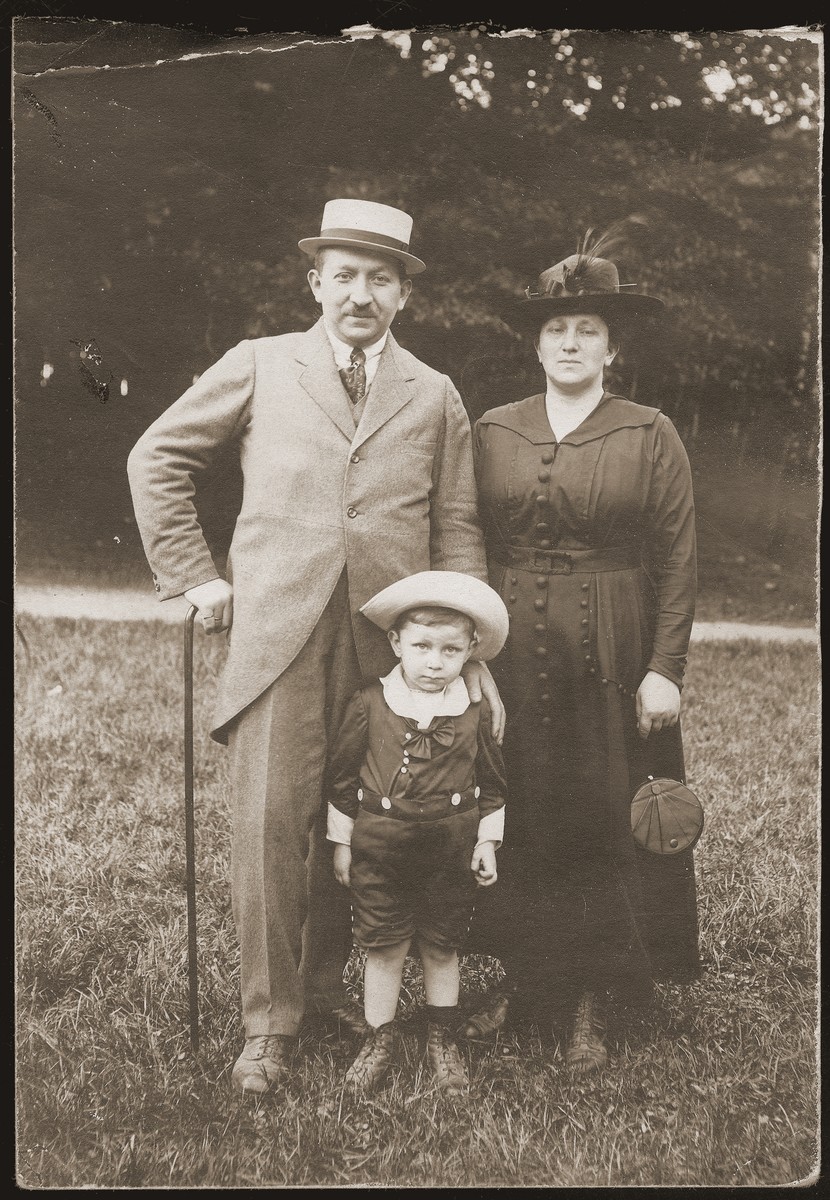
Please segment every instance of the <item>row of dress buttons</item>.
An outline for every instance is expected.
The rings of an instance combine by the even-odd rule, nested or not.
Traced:
[[[554,454],[547,451],[540,456],[543,467],[549,466],[554,460]],[[544,534],[549,532],[549,523],[545,521],[540,521],[535,524],[536,533]],[[551,471],[542,469],[538,474],[539,483],[550,483]],[[536,504],[541,507],[549,503],[549,496],[541,493],[536,496]],[[539,548],[544,549],[549,549],[551,544],[549,538],[539,540]],[[510,539],[512,544],[519,544],[522,540],[521,535],[513,535]]]
[[[540,520],[535,524],[536,533],[544,535],[549,533],[549,522],[545,520]],[[549,495],[540,492],[536,497],[536,503],[540,510],[549,504]],[[550,483],[550,471],[543,470],[538,473],[539,483]],[[542,456],[543,467],[549,465],[553,460],[553,455],[549,452],[545,452]],[[549,549],[551,544],[549,538],[544,537],[539,540],[539,548],[544,549]]]

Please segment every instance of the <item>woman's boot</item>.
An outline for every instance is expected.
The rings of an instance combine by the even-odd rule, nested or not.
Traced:
[[[503,1027],[507,1019],[509,1008],[509,1000],[506,993],[498,993],[486,998],[476,1010],[466,1020],[461,1031],[461,1035],[465,1040],[480,1041],[492,1039]]]
[[[606,1066],[608,1056],[604,1041],[606,1026],[603,1000],[597,993],[585,991],[581,994],[576,1007],[570,1036],[565,1052],[565,1065],[577,1073],[586,1073]]]

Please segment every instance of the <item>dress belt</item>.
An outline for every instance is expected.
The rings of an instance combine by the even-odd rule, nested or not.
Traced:
[[[639,545],[623,546],[581,550],[575,549],[564,550],[517,546],[506,548],[494,556],[495,560],[504,566],[533,571],[543,574],[591,573],[617,571],[641,566],[641,549]]]

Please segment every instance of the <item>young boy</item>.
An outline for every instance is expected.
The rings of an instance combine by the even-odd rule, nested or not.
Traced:
[[[469,657],[485,661],[500,652],[508,632],[508,613],[499,595],[479,579],[455,572],[425,571],[396,582],[373,597],[360,611],[386,631],[399,663],[388,675],[353,694],[333,751],[327,837],[335,843],[334,868],[338,882],[351,888],[354,940],[367,953],[364,976],[364,1004],[369,1033],[345,1080],[363,1092],[380,1086],[392,1059],[395,1019],[405,958],[414,938],[422,962],[428,1015],[427,1056],[436,1083],[445,1093],[460,1094],[468,1087],[467,1073],[455,1041],[459,987],[458,949],[469,927],[476,886],[488,887],[496,881],[496,853],[503,835],[505,791],[502,754],[492,738],[486,702],[472,704],[460,672]]]

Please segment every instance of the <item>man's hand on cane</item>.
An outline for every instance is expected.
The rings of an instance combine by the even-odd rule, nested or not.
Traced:
[[[198,609],[198,616],[202,620],[205,631],[208,635],[230,630],[233,618],[233,587],[222,578],[216,578],[205,583],[196,586],[184,592],[185,598]]]

